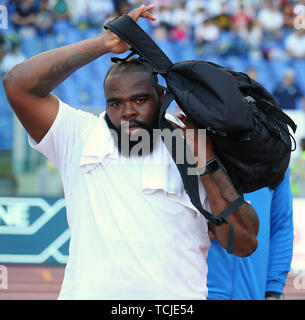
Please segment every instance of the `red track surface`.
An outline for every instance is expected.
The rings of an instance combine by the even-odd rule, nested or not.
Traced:
[[[8,290],[0,289],[0,300],[56,300],[59,293],[64,274],[64,267],[60,266],[45,266],[41,265],[37,266],[27,265],[7,265],[8,273]],[[297,286],[295,279],[297,275],[290,274],[287,280],[285,291],[285,299],[301,299],[305,300],[305,283],[304,283],[298,282]],[[300,283],[302,284],[302,289],[297,289],[296,287],[300,286]]]

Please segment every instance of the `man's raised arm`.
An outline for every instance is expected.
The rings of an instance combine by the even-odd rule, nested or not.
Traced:
[[[17,65],[4,76],[3,81],[6,93],[11,106],[15,112],[23,126],[36,142],[40,142],[52,125],[56,117],[58,110],[58,99],[50,92],[53,90],[74,72],[83,66],[91,62],[107,52],[122,53],[126,51],[131,47],[110,31],[108,30],[91,38],[39,54]],[[128,14],[136,21],[141,17],[151,20],[156,20],[151,14],[154,5],[146,6],[143,5]]]

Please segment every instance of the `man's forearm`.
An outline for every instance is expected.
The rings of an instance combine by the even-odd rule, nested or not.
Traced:
[[[105,43],[105,37],[103,33],[96,36],[70,45],[65,46],[39,54],[14,67],[7,75],[6,77],[14,80],[14,85],[24,92],[32,94],[41,97],[45,97],[76,70],[91,62],[105,53],[108,52]]]
[[[255,250],[257,245],[256,236],[258,232],[258,220],[257,215],[253,207],[246,202],[225,219],[231,224],[234,229],[234,236],[235,240],[234,247],[235,249],[234,254],[240,256],[248,256]],[[212,212],[217,216],[219,214],[231,203],[240,197],[240,196],[233,185],[230,178],[224,170],[221,168],[211,174],[207,174],[201,177],[202,182],[206,191]],[[212,226],[216,238],[225,249],[228,244],[228,225],[224,224],[217,227]]]

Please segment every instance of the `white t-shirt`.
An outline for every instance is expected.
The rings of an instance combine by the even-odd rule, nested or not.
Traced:
[[[264,8],[263,10],[262,8],[258,14],[258,19],[262,24],[264,29],[271,30],[275,29],[279,29],[283,26],[284,22],[283,16],[281,12],[279,11],[273,11],[268,8]]]
[[[103,114],[98,117],[86,112],[72,108],[60,101],[58,114],[50,130],[39,144],[29,137],[30,145],[51,160],[59,168],[62,178],[65,194],[68,222],[71,233],[68,261],[59,299],[142,299],[146,300],[161,299],[205,299],[207,294],[206,280],[207,274],[206,258],[210,244],[206,219],[194,208],[185,192],[178,170],[161,139],[150,156],[129,160],[119,156]],[[205,208],[209,209],[204,189],[200,182],[200,194]],[[161,152],[165,152],[166,164],[159,162]]]
[[[285,49],[291,51],[295,56],[300,58],[304,57],[305,53],[305,36],[300,37],[293,33],[286,38],[285,45]]]

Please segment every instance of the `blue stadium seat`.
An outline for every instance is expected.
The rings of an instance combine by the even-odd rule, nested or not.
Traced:
[[[88,87],[89,103],[91,107],[98,108],[105,108],[105,104],[106,104],[104,95],[103,82],[101,79],[97,79],[93,81],[92,81],[90,85],[90,87]]]
[[[12,112],[8,113],[1,113],[0,120],[0,150],[3,151],[10,151],[12,150],[13,140],[13,129]]]
[[[23,37],[22,39],[21,37],[20,46],[23,53],[24,53],[27,58],[31,57],[41,52],[42,47],[40,39],[37,37]]]
[[[247,63],[245,59],[240,57],[234,56],[230,56],[226,58],[226,64],[227,66],[235,71],[242,72],[246,72],[247,70]]]
[[[64,34],[65,38],[66,45],[67,44],[71,44],[82,40],[82,37],[80,31],[75,28],[72,27],[65,30],[66,33]]]
[[[11,108],[6,96],[6,95],[2,81],[0,81],[0,114],[9,113],[11,113]]]
[[[303,60],[295,60],[293,63],[293,67],[296,73],[296,81],[302,91],[305,97],[305,79],[304,75],[305,69],[305,61]]]
[[[80,92],[78,88],[77,84],[71,77],[67,79],[58,87],[58,97],[64,102],[74,107],[79,107],[81,104],[80,96]]]
[[[151,24],[148,20],[144,19],[139,19],[138,21],[138,25],[149,35],[151,36],[152,34],[152,28]]]
[[[58,43],[54,34],[49,34],[41,38],[42,47],[42,51],[52,50],[53,49],[57,48],[59,44]]]
[[[272,60],[268,61],[269,68],[270,72],[272,72],[274,77],[275,77],[276,82],[281,82],[285,71],[289,66],[290,68],[290,63],[287,61],[286,61],[275,59],[276,60]]]
[[[87,88],[90,84],[92,80],[94,77],[93,73],[89,65],[87,65],[78,70],[74,73],[74,78],[76,81],[78,86],[83,88]]]
[[[181,42],[180,41],[176,41],[172,43],[172,44],[174,52],[176,52],[176,58],[175,56],[176,61],[179,61],[192,60],[196,59],[196,53],[194,45],[190,40],[189,40]]]
[[[270,71],[270,67],[267,61],[258,59],[252,59],[254,60],[249,60],[249,63],[247,67],[253,66],[252,67],[256,68],[256,69],[258,73],[258,82],[265,86],[268,91],[272,91],[273,89],[277,83],[277,81],[273,73]]]
[[[163,50],[172,62],[177,62],[180,60],[179,53],[175,51],[174,47],[173,46],[171,41],[164,39],[166,40],[160,40],[156,41],[157,45]]]
[[[65,35],[69,33],[69,32],[72,27],[69,21],[63,20],[55,20],[53,26],[54,31],[56,34],[60,34],[61,33]]]

